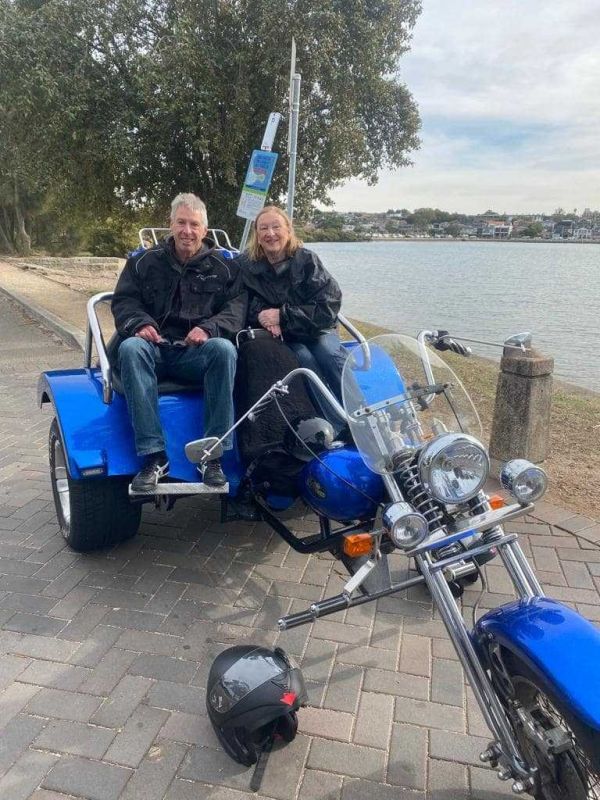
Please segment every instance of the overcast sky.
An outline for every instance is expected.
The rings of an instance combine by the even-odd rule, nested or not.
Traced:
[[[384,170],[375,188],[354,181],[330,193],[336,209],[373,211],[427,206],[478,214],[490,208],[499,212],[552,212],[556,207],[582,212],[585,207],[600,209],[600,0],[475,0],[423,0],[423,11],[415,26],[412,50],[400,61],[401,75],[418,103],[422,120],[422,147],[412,155],[414,166],[393,172]]]

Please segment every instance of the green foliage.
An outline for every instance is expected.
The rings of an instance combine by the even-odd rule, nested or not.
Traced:
[[[206,199],[213,222],[232,228],[240,225],[234,214],[251,150],[259,145],[269,112],[287,108],[290,41],[297,37],[297,68],[302,74],[297,200],[300,212],[316,201],[327,202],[328,190],[352,176],[375,183],[380,167],[408,164],[407,154],[417,146],[418,115],[415,104],[398,75],[398,59],[407,48],[420,5],[419,0],[217,0],[0,0],[0,209],[12,209],[12,224],[0,228],[14,249],[37,213],[68,215],[83,229],[108,216],[145,209],[148,222],[162,221],[175,192],[193,190]],[[270,196],[277,201],[285,192],[287,180],[286,128],[283,121],[275,145],[281,156]]]
[[[540,238],[544,230],[542,222],[535,222],[528,225],[524,230],[520,232],[520,235],[531,238]]]

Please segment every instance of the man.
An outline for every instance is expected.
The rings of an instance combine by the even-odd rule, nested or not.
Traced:
[[[207,217],[205,204],[193,193],[177,194],[171,205],[170,235],[157,246],[131,257],[119,277],[112,302],[116,328],[122,340],[118,349],[118,365],[135,436],[136,451],[146,462],[132,482],[133,491],[150,492],[169,471],[164,434],[159,420],[157,381],[166,377],[179,381],[204,385],[204,436],[221,437],[233,424],[233,387],[237,354],[231,340],[244,325],[247,301],[245,292],[240,292],[236,268],[221,256],[211,239],[207,238]],[[226,481],[219,459],[207,463],[203,483],[216,487],[223,486]],[[232,447],[231,441],[224,441],[224,450]]]

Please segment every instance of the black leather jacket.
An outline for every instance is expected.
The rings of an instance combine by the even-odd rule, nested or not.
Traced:
[[[258,314],[267,307],[280,309],[280,324],[284,340],[291,341],[313,341],[321,335],[335,328],[342,297],[339,285],[325,268],[316,254],[305,248],[300,248],[293,256],[275,270],[265,258],[254,262],[245,254],[238,259],[244,285],[248,292],[248,307],[247,326],[259,327]]]
[[[144,325],[152,325],[166,338],[173,340],[183,339],[193,327],[201,327],[212,337],[220,336],[231,339],[244,326],[247,309],[247,294],[244,290],[236,263],[223,258],[210,239],[205,239],[203,249],[183,266],[177,261],[171,236],[157,246],[129,258],[118,280],[111,306],[117,331],[122,338],[130,337]]]

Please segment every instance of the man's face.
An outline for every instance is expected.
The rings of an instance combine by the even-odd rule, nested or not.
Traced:
[[[177,209],[170,225],[170,229],[173,235],[176,253],[180,260],[186,261],[193,257],[202,247],[202,241],[207,232],[207,227],[204,223],[200,212],[191,210],[188,206],[180,205]]]

